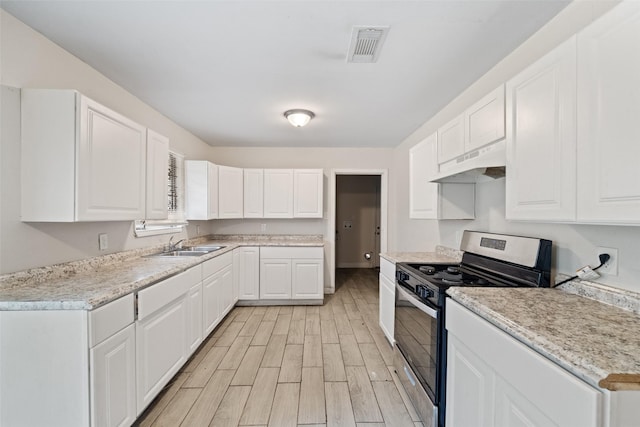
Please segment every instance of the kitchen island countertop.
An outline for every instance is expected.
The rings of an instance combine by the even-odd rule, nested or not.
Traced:
[[[31,310],[91,310],[123,296],[165,279],[241,246],[286,246],[319,247],[325,246],[321,235],[306,236],[302,235],[282,236],[251,235],[233,236],[226,235],[201,238],[190,240],[188,244],[207,244],[224,246],[223,249],[198,257],[156,257],[148,255],[162,251],[162,246],[129,251],[56,265],[32,269],[0,276],[0,311]]]
[[[611,390],[640,390],[640,314],[558,289],[453,287],[446,291],[453,299],[534,350],[593,386]]]

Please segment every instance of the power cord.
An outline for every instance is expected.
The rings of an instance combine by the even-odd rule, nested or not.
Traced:
[[[599,265],[591,270],[595,271],[602,267],[611,258],[609,254],[604,253],[599,255],[600,265]],[[573,280],[579,277],[580,276],[576,275],[555,284],[556,287],[563,284]]]

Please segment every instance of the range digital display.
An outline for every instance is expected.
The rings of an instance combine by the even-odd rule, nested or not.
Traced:
[[[506,240],[496,239],[484,237],[482,237],[480,242],[480,246],[482,247],[504,251],[506,247]]]

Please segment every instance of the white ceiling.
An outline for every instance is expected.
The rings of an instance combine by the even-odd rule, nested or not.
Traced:
[[[2,1],[3,8],[213,146],[392,147],[398,144],[567,5],[569,0],[526,0],[318,1],[242,1]],[[378,61],[372,64],[346,63],[346,58],[353,26],[388,25],[390,29]],[[282,112],[293,107],[314,110],[316,117],[306,128],[294,128],[287,123]]]

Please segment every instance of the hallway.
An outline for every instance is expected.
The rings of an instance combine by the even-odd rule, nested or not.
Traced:
[[[175,378],[138,421],[139,426],[216,426],[259,425],[282,426],[312,425],[341,426],[420,426],[413,408],[400,394],[392,365],[392,350],[378,325],[378,284],[377,269],[342,269],[337,272],[336,294],[327,296],[324,306],[236,307]]]

